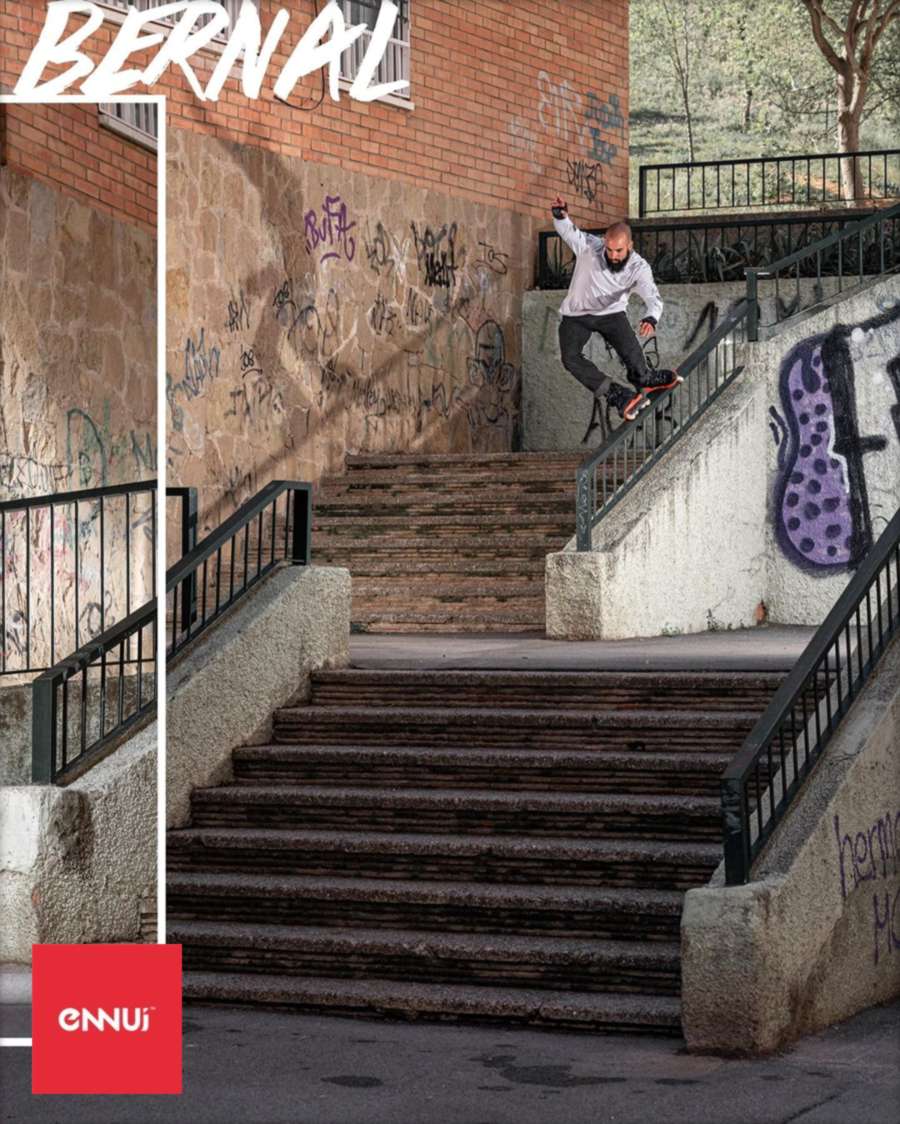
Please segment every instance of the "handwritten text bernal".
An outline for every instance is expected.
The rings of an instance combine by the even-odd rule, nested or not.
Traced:
[[[48,4],[45,24],[15,88],[15,96],[51,99],[70,91],[101,101],[126,93],[138,86],[152,87],[170,66],[180,67],[197,98],[214,101],[240,58],[242,91],[247,98],[257,99],[270,61],[291,18],[288,10],[278,9],[264,38],[256,3],[245,0],[231,30],[230,17],[223,5],[212,0],[183,0],[141,10],[131,6],[107,52],[96,62],[80,49],[109,18],[109,12],[85,0],[54,0]],[[368,30],[364,24],[348,26],[337,0],[329,0],[292,50],[273,86],[274,97],[287,101],[300,78],[327,67],[331,99],[338,100],[341,55]],[[392,0],[382,0],[376,23],[349,92],[351,98],[365,102],[408,88],[408,80],[399,80],[371,85],[387,47],[399,12]],[[228,33],[221,56],[205,86],[200,83],[189,61],[200,50]],[[156,52],[144,69],[127,66],[133,54],[149,51]],[[48,68],[54,68],[54,77],[41,81]]]

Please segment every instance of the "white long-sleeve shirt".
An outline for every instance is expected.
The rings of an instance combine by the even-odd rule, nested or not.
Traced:
[[[553,219],[555,230],[576,255],[575,267],[567,295],[559,309],[561,316],[600,315],[626,311],[630,295],[635,291],[645,304],[645,314],[658,322],[663,308],[663,304],[648,262],[633,250],[623,268],[617,272],[610,269],[606,260],[604,239],[584,232],[577,228],[570,218]]]

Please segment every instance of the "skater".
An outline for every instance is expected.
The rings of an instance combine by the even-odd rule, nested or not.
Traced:
[[[567,295],[560,308],[561,321],[559,329],[560,352],[563,366],[595,395],[595,410],[585,438],[596,425],[597,405],[602,394],[623,420],[631,420],[649,404],[649,394],[669,389],[684,380],[675,370],[649,370],[641,346],[625,314],[630,294],[635,291],[645,303],[645,314],[639,325],[639,335],[645,339],[655,332],[663,306],[648,263],[633,250],[631,231],[625,222],[613,223],[602,238],[580,232],[568,216],[565,202],[558,195],[551,207],[556,231],[576,255],[576,263]],[[583,350],[594,331],[599,333],[625,366],[630,389],[612,380],[583,355]]]

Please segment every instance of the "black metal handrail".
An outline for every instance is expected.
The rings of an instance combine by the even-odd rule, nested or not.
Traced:
[[[726,884],[733,885],[748,882],[753,863],[780,822],[894,636],[900,631],[900,515],[898,511],[871,550],[775,695],[721,779]]]
[[[167,617],[166,650],[169,661],[201,634],[266,574],[282,562],[303,565],[309,564],[311,555],[312,489],[308,482],[273,480],[166,572]],[[283,496],[283,512],[278,511]]]
[[[814,277],[817,283],[811,288],[814,305],[825,295],[821,282],[825,275],[822,269],[823,257],[835,247],[837,252],[837,271],[830,274],[837,281],[830,296],[845,292],[844,278],[854,277],[854,288],[865,280],[892,272],[900,266],[900,259],[895,252],[895,244],[900,222],[900,203],[877,212],[761,268],[750,267],[746,268],[747,296],[751,311],[747,338],[754,342],[759,339],[759,278],[772,280],[776,305],[793,309],[789,315],[780,317],[780,323],[807,310],[800,280]],[[789,306],[782,295],[780,276],[788,270],[794,293]]]
[[[156,597],[155,549],[157,536],[156,479],[10,500],[0,503],[0,676],[28,675],[54,667],[62,653],[78,650],[87,641],[104,636],[108,627]],[[167,498],[180,501],[179,522],[182,554],[192,547],[196,532],[196,489],[167,488]]]
[[[838,153],[800,154],[661,164],[642,165],[639,170],[639,215],[722,209],[745,210],[761,207],[805,207],[871,203],[900,197],[900,148]]]
[[[5,501],[0,504],[0,675],[27,674],[54,666],[61,652],[79,649],[86,639],[103,634],[110,623],[128,616],[136,606],[155,597],[153,548],[156,540],[156,480],[151,480]]]
[[[600,446],[583,459],[576,472],[576,545],[578,552],[591,550],[593,528],[703,414],[744,368],[737,347],[746,341],[747,302],[741,301],[679,367],[683,383],[655,397],[651,405],[632,422],[622,425]]]
[[[876,213],[872,208],[811,215],[780,214],[716,218],[702,217],[656,222],[640,222],[633,225],[634,248],[650,265],[658,284],[705,284],[744,280],[747,267],[760,267],[813,244],[856,221]],[[575,256],[553,230],[539,232],[536,286],[541,290],[565,288],[570,284]],[[900,262],[900,224],[894,224],[886,233],[885,253],[893,263]],[[836,248],[822,256],[821,276],[836,276],[840,263]],[[803,276],[815,276],[815,269],[803,267]],[[587,232],[602,237],[604,228],[593,228]]]
[[[156,697],[156,601],[151,601],[35,679],[32,684],[32,781],[43,784],[68,782],[102,759],[120,738],[154,709]]]

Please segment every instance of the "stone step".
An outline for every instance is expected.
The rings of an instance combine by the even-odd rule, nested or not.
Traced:
[[[527,577],[519,577],[512,579],[462,578],[456,575],[440,580],[409,576],[401,583],[357,576],[353,577],[353,598],[361,605],[374,597],[387,608],[405,607],[410,603],[422,610],[440,608],[442,601],[464,604],[492,600],[501,604],[508,600],[530,599],[539,601],[542,608],[544,600],[544,583],[540,574]]]
[[[367,533],[386,537],[394,531],[405,537],[411,534],[429,537],[435,533],[448,537],[473,532],[510,535],[557,535],[571,537],[574,521],[574,507],[568,511],[553,515],[519,510],[515,512],[472,514],[455,511],[418,517],[412,523],[406,513],[391,511],[381,515],[364,510],[359,513],[344,512],[329,517],[316,513],[312,532],[324,535]]]
[[[499,595],[486,591],[469,597],[447,594],[418,599],[413,596],[405,598],[398,596],[385,601],[369,588],[368,593],[353,592],[352,607],[352,621],[357,630],[362,630],[368,621],[384,626],[388,617],[394,621],[408,621],[412,619],[431,618],[434,622],[449,621],[460,626],[469,621],[483,621],[497,632],[502,624],[521,624],[533,631],[541,629],[545,619],[545,602],[542,590],[528,594],[522,593]]]
[[[461,748],[261,745],[240,748],[233,752],[234,779],[238,783],[380,786],[392,788],[486,788],[503,791],[658,793],[716,796],[719,792],[721,774],[732,758],[729,754],[652,753],[583,751],[501,750],[472,747]]]
[[[675,996],[680,992],[680,951],[678,943],[615,941],[549,936],[437,933],[418,930],[340,929],[307,925],[250,924],[222,921],[170,920],[166,939],[182,946],[184,970],[272,974],[308,978],[376,979],[441,984]]]
[[[227,827],[310,828],[340,830],[446,832],[476,834],[522,834],[552,836],[594,836],[600,834],[606,837],[711,841],[721,838],[721,813],[719,801],[713,797],[474,791],[470,789],[409,789],[390,793],[361,787],[233,785],[192,791],[192,823],[199,827]]]
[[[451,517],[460,518],[508,518],[510,514],[526,513],[560,520],[571,519],[574,508],[573,489],[571,485],[568,489],[549,495],[517,492],[503,497],[492,496],[482,492],[467,495],[455,493],[445,494],[442,490],[422,491],[411,493],[354,492],[320,498],[315,509],[316,518],[396,518],[401,516],[418,519]]]
[[[419,471],[434,473],[440,469],[451,471],[518,472],[545,470],[554,471],[571,469],[573,473],[584,458],[584,451],[561,452],[511,453],[506,452],[447,454],[414,453],[394,454],[346,454],[345,459],[346,474],[354,474],[360,471],[399,472],[407,476]]]
[[[343,476],[322,478],[316,493],[315,508],[346,499],[362,503],[431,501],[470,503],[491,509],[497,503],[566,501],[573,507],[577,475],[574,467],[571,471],[545,470],[505,476],[492,472],[456,472],[436,471],[405,474],[390,472],[354,473]],[[598,482],[606,481],[607,487],[622,483],[626,473],[620,462],[614,474],[611,468],[598,473]]]
[[[527,609],[520,612],[496,610],[481,611],[477,609],[465,613],[455,610],[429,613],[401,612],[382,613],[375,609],[354,610],[351,630],[358,633],[385,634],[432,634],[436,635],[467,634],[515,634],[544,635],[545,615]]]
[[[391,589],[396,582],[404,582],[410,578],[423,582],[429,581],[460,580],[464,577],[510,580],[525,577],[537,580],[543,588],[546,555],[540,551],[531,558],[520,558],[503,555],[494,558],[480,559],[461,558],[454,554],[443,554],[430,560],[413,557],[408,558],[367,556],[361,552],[355,552],[351,562],[353,578],[380,578],[393,579],[382,584],[382,589]],[[314,556],[315,565],[324,565],[323,558],[330,557],[327,553],[317,552]],[[340,552],[336,552],[333,558],[338,558]]]
[[[461,1023],[519,1025],[543,1028],[615,1033],[627,1032],[680,1035],[680,1002],[676,997],[543,991],[539,989],[482,988],[375,980],[369,981],[316,979],[308,980],[278,975],[190,972],[183,976],[183,996],[189,1002],[265,1005],[324,1015],[379,1016],[394,1019],[446,1021]]]
[[[705,882],[723,858],[718,843],[664,842],[638,840],[562,839],[510,835],[494,836],[339,831],[187,828],[168,833],[167,862],[169,871],[194,870],[302,875],[340,879],[351,875],[373,879],[490,883],[565,886],[683,890]]]
[[[418,931],[534,935],[578,936],[598,940],[640,940],[651,944],[678,940],[683,902],[682,892],[579,887],[538,887],[375,879],[352,877],[327,879],[281,875],[170,871],[167,881],[167,921],[207,920],[290,925],[297,924],[346,928],[414,929]]]
[[[381,706],[432,707],[436,706],[547,709],[646,709],[656,707],[710,711],[751,711],[761,713],[784,678],[784,673],[661,672],[431,671],[339,669],[312,672],[312,703],[324,706]],[[367,588],[364,579],[354,580],[354,590]],[[410,582],[430,581],[416,577]]]
[[[457,747],[474,740],[484,748],[549,748],[677,752],[735,752],[756,722],[756,712],[734,711],[720,713],[674,709],[592,710],[564,709],[490,709],[485,707],[305,706],[279,708],[273,719],[273,741],[279,743]]]
[[[541,536],[496,534],[483,538],[462,532],[440,539],[433,535],[416,537],[407,530],[393,535],[373,534],[367,537],[344,536],[327,534],[318,535],[313,545],[313,556],[316,564],[348,565],[352,570],[357,554],[367,559],[374,555],[380,555],[382,559],[405,558],[418,562],[453,560],[506,560],[512,556],[516,559],[538,560],[543,568],[548,551],[562,550],[567,539],[560,543],[557,536],[551,536],[549,541]],[[574,517],[569,536],[574,535]]]

